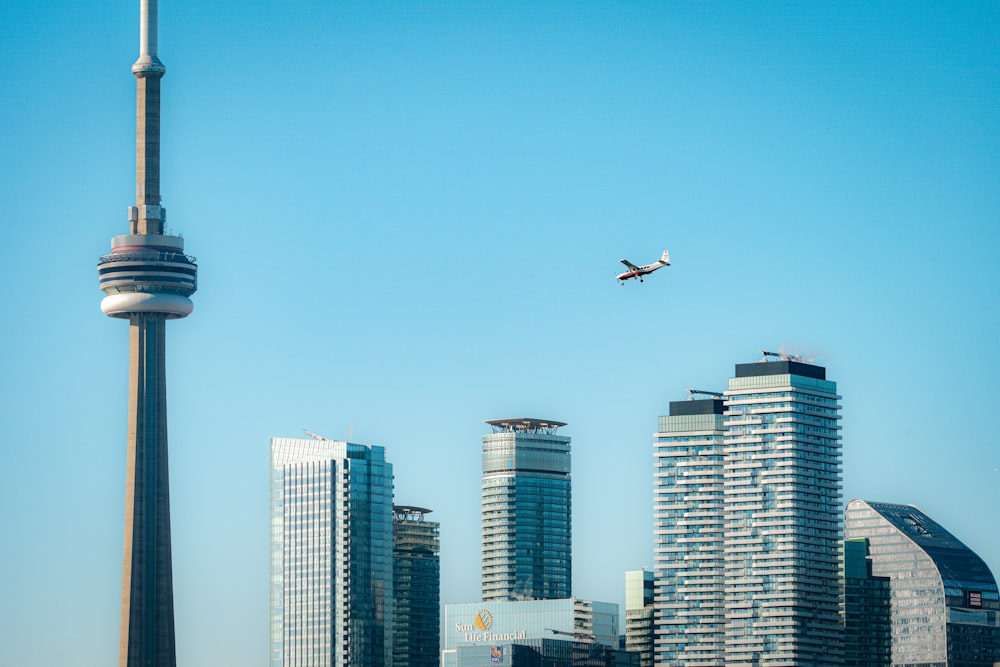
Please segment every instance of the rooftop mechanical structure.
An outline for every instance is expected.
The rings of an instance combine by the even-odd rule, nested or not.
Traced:
[[[484,423],[490,424],[493,433],[516,433],[543,434],[554,435],[559,427],[566,426],[565,423],[555,421],[530,418],[514,418],[510,419],[504,419],[488,420]]]
[[[172,667],[176,664],[169,503],[165,361],[165,320],[187,317],[194,309],[190,297],[197,289],[197,267],[194,258],[185,254],[183,238],[165,233],[166,210],[161,205],[159,174],[160,142],[160,84],[166,69],[157,56],[157,0],[140,0],[140,56],[131,69],[137,81],[136,170],[136,204],[128,208],[129,233],[113,237],[111,252],[98,259],[99,286],[105,294],[100,307],[107,316],[129,320],[130,343],[126,503],[119,666],[124,667]]]

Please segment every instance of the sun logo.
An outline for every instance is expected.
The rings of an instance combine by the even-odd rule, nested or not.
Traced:
[[[492,625],[493,620],[491,614],[485,610],[480,610],[476,615],[474,619],[474,624],[477,629],[481,631],[487,631]]]

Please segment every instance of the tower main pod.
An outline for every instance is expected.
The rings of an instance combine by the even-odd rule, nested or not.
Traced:
[[[120,652],[119,667],[172,667],[176,666],[170,533],[165,364],[165,320],[186,317],[194,308],[189,297],[196,291],[196,260],[184,254],[183,239],[164,233],[165,209],[160,205],[159,172],[160,82],[166,70],[156,55],[157,17],[156,0],[141,0],[140,56],[131,69],[137,80],[136,206],[129,207],[129,233],[112,238],[112,252],[98,259],[99,286],[105,295],[100,307],[106,315],[130,321],[130,344],[127,473]]]

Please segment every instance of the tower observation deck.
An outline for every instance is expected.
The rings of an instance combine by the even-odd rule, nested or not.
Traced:
[[[176,667],[170,526],[167,445],[165,321],[189,316],[193,308],[190,298],[198,288],[196,259],[185,254],[183,238],[165,233],[166,210],[161,205],[159,177],[160,137],[160,84],[166,70],[157,56],[157,0],[140,0],[140,55],[131,70],[137,81],[136,145],[136,204],[128,208],[129,233],[113,237],[111,252],[98,259],[99,287],[105,294],[100,307],[107,316],[129,320],[129,389],[125,527],[119,667]]]

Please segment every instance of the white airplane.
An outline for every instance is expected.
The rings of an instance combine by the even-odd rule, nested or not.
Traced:
[[[623,286],[626,280],[634,278],[638,278],[640,282],[644,282],[642,276],[649,274],[665,266],[670,266],[669,252],[665,249],[660,260],[650,264],[641,266],[637,266],[625,259],[620,260],[629,270],[618,275],[617,278]]]

